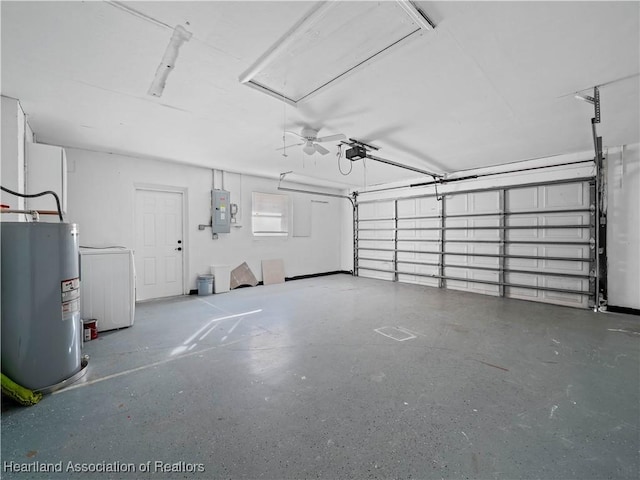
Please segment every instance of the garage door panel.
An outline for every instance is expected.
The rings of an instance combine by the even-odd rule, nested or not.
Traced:
[[[394,224],[393,220],[381,220],[379,221],[368,221],[363,225],[362,229],[366,231],[378,230],[380,231],[389,231],[394,228]],[[376,235],[376,233],[368,234],[369,235]]]
[[[506,192],[506,198],[508,207],[508,211],[512,212],[521,211],[528,211],[538,209],[538,187],[532,187],[530,188],[518,188],[510,190]]]
[[[533,258],[506,258],[504,264],[506,268],[525,268],[529,270],[537,269],[541,265],[540,260]],[[541,256],[539,247],[534,245],[508,245],[505,250],[506,254],[510,255],[527,256],[532,256],[536,257]]]
[[[405,252],[398,252],[397,257],[397,261],[403,265],[414,264],[426,263],[431,264],[435,264],[439,263],[439,254],[420,254]]]
[[[509,240],[535,240],[540,238],[540,232],[538,228],[540,225],[540,220],[534,216],[509,216],[506,222],[506,226],[525,227],[532,227],[530,228],[522,228],[506,229],[505,239]]]
[[[588,297],[584,295],[555,291],[543,291],[543,299],[551,303],[556,303],[571,306],[580,306],[587,307],[587,301]],[[563,289],[582,291],[586,291],[588,288],[588,281],[584,281],[572,279],[564,279],[549,277],[544,280],[544,286],[548,288]]]
[[[417,199],[410,199],[398,200],[397,206],[398,210],[398,217],[417,216],[431,216],[439,214],[440,206],[436,198],[419,198]]]
[[[430,230],[428,231],[402,231],[398,232],[398,240],[402,242],[409,242],[413,241],[417,244],[424,240],[439,240],[439,231]],[[405,243],[403,243],[401,248],[404,248]],[[432,242],[421,242],[424,243],[434,243]]]
[[[393,218],[394,214],[395,206],[395,202],[391,201],[389,202],[382,202],[374,203],[374,216],[379,217],[387,218],[389,217]]]
[[[481,256],[477,256],[471,255],[468,259],[468,265],[473,266],[482,266],[499,267],[499,258]]]
[[[516,298],[530,300],[540,299],[542,296],[542,292],[533,288],[524,288],[509,286],[505,287],[505,296],[511,298]],[[526,285],[532,287],[538,287],[540,279],[537,275],[531,275],[512,273],[507,273],[505,276],[505,283],[516,285]]]
[[[558,208],[566,208],[586,206],[589,193],[585,197],[585,189],[584,184],[580,183],[572,184],[552,185],[539,187],[543,193],[542,197],[544,201],[542,206],[540,207],[549,209]]]
[[[544,229],[544,238],[556,240],[566,239],[569,240],[573,240],[588,239],[590,235],[589,222],[589,218],[585,213],[584,215],[580,214],[565,215],[559,214],[550,214],[545,217],[544,221],[545,225],[561,226],[565,225],[583,226],[583,228],[570,228],[566,229],[562,228]]]
[[[363,277],[383,280],[392,281],[394,280],[394,276],[392,273],[388,273],[363,269],[360,270],[359,276]]]
[[[398,218],[398,228],[401,229],[415,228],[416,229],[425,229],[440,228],[440,220],[436,218],[437,219],[404,219]]]
[[[464,213],[468,213],[469,209],[468,200],[468,195],[462,194],[456,195],[446,195],[446,214],[448,215]]]
[[[367,213],[376,221],[362,222],[359,226],[374,229],[360,234],[361,238],[366,234],[373,241],[361,245],[393,249],[397,243],[395,258],[380,255],[388,252],[377,252],[375,258],[382,258],[390,270],[397,268],[397,281],[442,286],[447,288],[566,305],[585,307],[589,306],[591,282],[588,277],[593,267],[592,260],[593,252],[590,247],[592,214],[589,210],[591,189],[588,181],[522,187],[507,187],[479,192],[448,193],[440,204],[434,196],[370,204]],[[397,204],[397,231],[395,221],[381,218],[392,218]],[[444,274],[443,281],[428,276]],[[434,265],[419,265],[420,261]]]
[[[417,273],[423,275],[439,275],[438,266],[424,265],[416,265],[400,263],[398,269],[399,272],[403,272],[403,274]]]
[[[399,200],[397,203],[397,211],[398,217],[403,217],[416,216],[418,215],[417,204],[416,200],[412,199],[406,200]]]
[[[468,232],[461,229],[469,226],[469,220],[464,218],[447,218],[446,223],[446,228],[456,228],[461,230],[452,230],[447,232],[447,238],[455,238],[456,233],[462,235],[460,236],[466,237]]]
[[[407,283],[435,287],[439,287],[439,282],[437,278],[432,278],[420,276],[408,275],[398,274],[398,281],[403,283]]]
[[[543,269],[548,271],[572,273],[581,272],[585,274],[589,272],[589,262],[575,261],[543,260]],[[544,248],[544,256],[557,258],[558,257],[577,258],[589,259],[589,252],[587,247],[571,246],[559,246],[549,246]]]
[[[411,232],[399,232],[398,234],[399,248],[403,250],[409,248],[422,248],[418,246],[423,244],[426,250],[437,244],[439,240],[439,233],[431,231],[420,235],[415,234]],[[414,245],[411,247],[408,245]]]
[[[584,239],[582,229],[575,228],[569,229],[560,228],[554,229],[544,229],[544,227],[541,231],[543,239],[550,240],[568,240],[575,241]]]
[[[418,215],[435,215],[439,213],[441,207],[440,202],[434,197],[426,197],[412,200],[416,203],[416,211]]]
[[[439,254],[435,253],[422,253],[422,251],[417,251],[411,255],[415,257],[411,260],[415,260],[417,262],[422,262],[435,263],[439,262]],[[408,255],[404,252],[399,252],[398,255],[403,255],[403,260],[408,260],[408,258],[404,258],[404,255]]]
[[[474,292],[492,295],[499,295],[499,286],[488,283],[482,283],[467,281],[447,279],[446,284],[447,288],[464,291]],[[444,269],[446,277],[465,278],[471,280],[477,280],[489,282],[498,282],[498,272],[492,272],[476,271],[465,269],[448,267]]]
[[[497,191],[490,191],[486,192],[481,192],[469,194],[471,201],[469,203],[470,208],[468,213],[487,213],[498,212],[500,209],[500,193]]]
[[[367,232],[368,234],[366,238],[359,241],[359,245],[362,249],[363,247],[384,248],[393,248],[393,239],[390,239],[387,237],[380,236],[378,237],[370,232]]]
[[[500,217],[481,217],[477,218],[473,218],[469,220],[468,225],[470,227],[469,238],[476,239],[491,240],[499,240],[501,236],[500,221]],[[477,226],[479,228],[474,230]],[[496,228],[489,228],[494,227]]]
[[[544,260],[541,271],[555,272],[566,273],[588,273],[588,268],[586,271],[582,266],[582,262],[571,261],[549,260]]]
[[[420,249],[420,244],[421,246],[422,242],[408,241],[401,241],[403,242],[399,244],[399,249],[403,250],[408,250],[415,251]],[[404,255],[404,252],[398,252],[398,255]]]
[[[361,268],[368,267],[389,271],[393,271],[393,258],[388,258],[371,256],[369,257],[364,257],[360,260],[359,265]]]
[[[447,243],[445,246],[445,253],[468,253],[470,248],[473,245],[470,243]],[[466,256],[462,255],[451,255],[450,261],[454,259],[466,262]]]
[[[484,217],[471,218],[469,222],[469,227],[482,227],[486,229],[491,232],[499,231],[500,224],[500,220],[499,216],[486,216]],[[495,230],[488,228],[489,227],[496,227]]]
[[[398,228],[432,228],[439,227],[440,223],[439,219],[406,219],[398,218]]]
[[[377,204],[372,203],[370,204],[362,204],[358,206],[358,215],[360,219],[365,219],[374,218],[378,217],[376,215],[375,205]]]
[[[499,267],[500,259],[499,257],[485,256],[486,255],[498,255],[500,252],[500,248],[498,245],[486,244],[476,244],[470,246],[467,259],[469,265],[488,266]],[[477,256],[472,254],[480,254],[483,256]]]

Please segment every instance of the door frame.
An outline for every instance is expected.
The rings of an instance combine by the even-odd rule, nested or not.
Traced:
[[[183,243],[182,270],[182,295],[189,294],[187,285],[189,257],[188,219],[188,188],[167,185],[140,183],[134,183],[133,187],[133,209],[131,221],[132,232],[135,232],[136,224],[136,197],[137,191],[149,191],[171,193],[177,193],[181,195],[182,211],[182,239]],[[134,234],[134,256],[135,254],[135,246],[136,240]]]

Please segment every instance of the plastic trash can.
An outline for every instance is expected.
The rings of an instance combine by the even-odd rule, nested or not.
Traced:
[[[211,295],[213,292],[214,276],[210,274],[199,275],[197,283],[198,289],[198,296]]]
[[[215,279],[215,286],[214,291],[217,295],[217,293],[229,292],[230,288],[230,274],[231,268],[227,265],[215,265],[210,267],[213,275]]]

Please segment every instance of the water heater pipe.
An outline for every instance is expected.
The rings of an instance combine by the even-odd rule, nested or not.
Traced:
[[[25,194],[13,191],[5,187],[0,186],[0,190],[10,194],[16,196],[24,198],[34,198],[46,195],[52,195],[55,199],[57,210],[57,215],[59,216],[60,222],[64,222],[64,220],[61,207],[60,200],[57,194],[53,191],[48,191],[40,192],[36,194]],[[39,212],[44,214],[44,211]]]
[[[33,219],[34,222],[38,222],[40,220],[39,216],[39,212],[36,210],[22,210],[14,209],[2,208],[1,210],[0,208],[0,213],[4,214],[7,213],[28,214],[32,215]]]

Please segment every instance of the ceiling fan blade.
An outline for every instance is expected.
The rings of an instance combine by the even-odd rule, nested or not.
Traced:
[[[277,151],[302,145],[306,144],[304,143],[297,143],[299,144],[286,145],[283,147],[282,147],[275,149]]]
[[[289,131],[285,131],[284,133],[288,134],[293,135],[303,140],[306,140],[306,138],[295,132]]]
[[[326,148],[318,144],[314,144],[316,151],[321,154],[324,155],[328,154],[330,152]]]
[[[347,137],[343,134],[334,134],[336,135],[331,135],[323,137],[318,138],[314,141],[319,142],[324,142],[342,140],[346,138]]]

